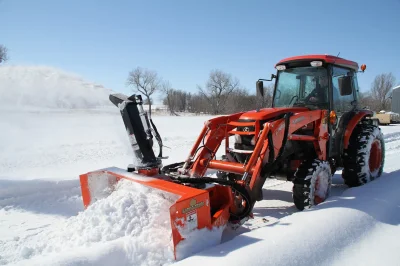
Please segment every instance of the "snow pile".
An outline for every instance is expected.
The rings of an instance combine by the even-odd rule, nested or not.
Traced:
[[[76,108],[81,109],[105,106],[111,106],[108,96],[112,91],[105,88],[101,85],[85,81],[80,77],[60,70],[55,68],[43,66],[0,66],[0,106],[3,108],[16,108],[21,109],[32,108]]]
[[[171,203],[156,192],[147,187],[130,181],[123,180],[116,185],[116,190],[108,197],[97,201],[85,211],[67,219],[62,223],[51,225],[40,232],[14,241],[0,242],[1,258],[2,262],[13,263],[21,262],[25,259],[31,259],[27,263],[31,265],[37,262],[52,265],[67,263],[88,263],[98,265],[107,264],[106,256],[111,256],[107,261],[117,265],[129,264],[134,265],[158,265],[171,263],[173,259],[172,241],[169,210]],[[102,253],[92,251],[100,249]]]

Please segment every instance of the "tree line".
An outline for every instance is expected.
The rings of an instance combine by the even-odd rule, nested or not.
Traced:
[[[127,85],[133,87],[133,90],[144,95],[146,99],[145,103],[149,105],[149,113],[151,116],[151,106],[152,102],[151,97],[155,92],[161,92],[163,95],[163,103],[168,109],[171,115],[177,115],[178,112],[185,112],[211,114],[213,115],[226,114],[245,111],[257,108],[271,106],[272,102],[273,83],[266,87],[264,98],[248,92],[240,83],[239,79],[221,70],[212,70],[209,75],[207,82],[204,86],[197,85],[197,92],[193,93],[178,89],[172,87],[168,81],[165,81],[154,71],[138,67],[128,73]]]

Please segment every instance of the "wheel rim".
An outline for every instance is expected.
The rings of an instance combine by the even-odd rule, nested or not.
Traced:
[[[314,199],[314,203],[317,204],[321,203],[322,202],[326,199],[328,190],[329,188],[329,174],[324,171],[321,171],[317,176],[315,184]]]
[[[376,171],[380,168],[382,159],[382,153],[381,144],[379,140],[374,140],[371,146],[371,148],[369,160],[369,167],[371,172],[375,172]]]

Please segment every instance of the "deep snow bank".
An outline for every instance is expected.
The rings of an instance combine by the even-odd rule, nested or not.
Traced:
[[[92,108],[102,106],[111,106],[108,96],[111,91],[98,84],[88,82],[80,77],[55,68],[43,66],[0,66],[0,107],[5,108],[23,109],[30,108]]]
[[[89,263],[95,265],[107,265],[111,263],[115,265],[160,265],[170,263],[173,259],[172,243],[169,210],[171,204],[168,197],[161,196],[158,192],[133,182],[123,180],[117,184],[116,190],[108,197],[97,201],[85,211],[73,216],[61,223],[52,224],[36,234],[26,236],[22,238],[16,238],[12,241],[0,242],[1,257],[0,262],[5,263],[26,263],[30,265],[37,263],[51,265]]]

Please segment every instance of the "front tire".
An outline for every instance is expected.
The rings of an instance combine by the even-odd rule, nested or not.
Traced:
[[[385,144],[382,132],[377,126],[371,125],[358,125],[354,130],[351,136],[348,148],[344,151],[343,158],[343,167],[342,176],[346,184],[350,187],[354,187],[363,185],[381,176],[383,169],[385,158]]]
[[[320,203],[324,201],[329,197],[331,188],[332,180],[331,165],[326,161],[322,161],[318,159],[304,160],[297,170],[294,176],[293,184],[293,198],[295,206],[300,210],[304,210],[305,208],[309,208]]]

